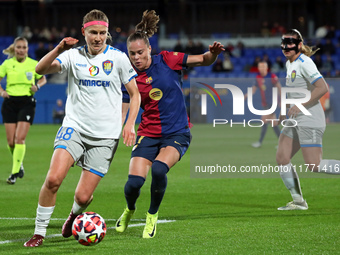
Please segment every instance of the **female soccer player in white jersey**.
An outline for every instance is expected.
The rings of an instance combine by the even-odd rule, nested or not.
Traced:
[[[51,161],[50,168],[40,192],[36,218],[34,236],[23,245],[27,247],[39,247],[43,242],[48,224],[55,206],[57,192],[62,182],[71,167],[75,163],[82,168],[82,173],[75,192],[74,203],[71,212],[62,229],[62,235],[69,238],[72,234],[72,224],[75,217],[83,212],[92,201],[94,191],[101,179],[107,173],[116,150],[122,126],[122,99],[121,84],[123,83],[132,98],[132,104],[130,108],[130,113],[123,131],[124,144],[131,146],[135,139],[135,132],[134,127],[140,104],[140,95],[134,78],[136,74],[125,54],[118,50],[106,44],[108,33],[108,18],[104,13],[98,10],[93,10],[84,16],[83,22],[82,33],[85,37],[86,46],[70,49],[79,41],[73,38],[65,38],[50,52],[40,60],[36,68],[37,73],[42,74],[68,71],[68,96],[66,104],[66,114],[63,123],[56,136],[54,145],[55,149]]]
[[[300,148],[307,168],[314,172],[320,172],[332,174],[340,174],[340,161],[336,160],[322,160],[322,138],[326,125],[324,112],[319,100],[328,90],[326,83],[310,56],[316,52],[310,47],[304,44],[303,38],[298,30],[292,29],[282,36],[281,48],[283,53],[287,59],[286,66],[287,69],[286,82],[287,87],[301,88],[310,91],[311,97],[307,102],[302,104],[312,115],[305,115],[296,105],[292,105],[287,114],[292,127],[284,127],[281,133],[276,158],[277,163],[280,165],[281,170],[280,175],[285,185],[291,194],[293,201],[282,207],[277,210],[307,210],[308,206],[302,195],[298,176],[295,169],[291,163],[291,159]],[[305,95],[300,93],[289,93],[288,97],[296,99],[305,97]]]

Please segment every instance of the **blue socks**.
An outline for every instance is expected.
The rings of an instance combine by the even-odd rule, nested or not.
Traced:
[[[150,207],[148,211],[151,214],[155,214],[158,210],[164,196],[167,185],[167,173],[169,169],[168,165],[160,161],[155,160],[152,165],[152,172],[151,195],[151,200]],[[144,177],[133,175],[129,175],[128,180],[125,185],[124,191],[128,209],[131,210],[135,210],[135,205],[136,201],[140,194],[140,188],[144,185],[145,179]]]
[[[130,175],[128,176],[128,180],[125,185],[124,191],[127,204],[129,210],[135,210],[135,205],[136,201],[139,196],[141,187],[142,187],[146,179],[140,176]]]
[[[166,190],[167,184],[167,175],[166,175],[169,170],[169,169],[168,165],[160,161],[156,160],[155,160],[152,165],[152,173],[151,194],[151,200],[150,207],[148,211],[151,214],[156,214],[158,210]]]

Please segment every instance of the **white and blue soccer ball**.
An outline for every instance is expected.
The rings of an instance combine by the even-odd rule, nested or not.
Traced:
[[[77,216],[73,223],[72,229],[72,233],[76,240],[81,244],[87,246],[95,245],[102,241],[106,234],[106,225],[104,219],[98,214],[94,212],[86,212]]]

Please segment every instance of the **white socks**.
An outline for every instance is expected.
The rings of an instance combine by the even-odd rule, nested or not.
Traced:
[[[87,207],[89,205],[87,205],[83,207],[79,206],[76,202],[77,201],[74,201],[72,209],[73,214],[78,215],[82,213]]]
[[[49,207],[44,207],[38,204],[36,217],[35,224],[35,229],[34,234],[40,235],[44,237],[46,236],[46,230],[51,218],[52,214],[54,210],[55,206]],[[88,205],[84,207],[79,206],[74,200],[72,211],[75,215],[79,215],[80,214],[86,209]],[[93,199],[88,203],[90,204],[92,200]]]
[[[338,160],[321,160],[320,162],[319,169],[319,173],[336,174],[340,174],[340,161]]]
[[[51,218],[51,216],[54,210],[55,206],[50,207],[46,207],[40,206],[38,203],[37,213],[35,223],[35,230],[34,234],[40,235],[44,237],[45,237],[47,227]]]
[[[280,166],[280,175],[285,185],[290,192],[294,202],[296,202],[300,203],[304,201],[302,194],[298,176],[292,164],[290,162],[289,164]]]

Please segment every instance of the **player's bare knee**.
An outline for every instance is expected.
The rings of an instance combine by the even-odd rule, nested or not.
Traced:
[[[276,156],[276,161],[278,165],[285,165],[289,164],[290,160],[290,158],[289,157],[285,157],[282,153],[277,153]]]
[[[57,191],[59,188],[62,182],[62,180],[59,180],[61,179],[55,176],[48,176],[45,181],[45,187],[49,190],[53,192],[57,192]]]
[[[25,144],[25,138],[16,137],[15,140],[15,144]]]
[[[75,195],[75,201],[79,204],[77,205],[84,206],[85,206],[89,204],[92,199],[92,194],[88,195],[89,194],[84,194],[84,192],[76,192]]]

